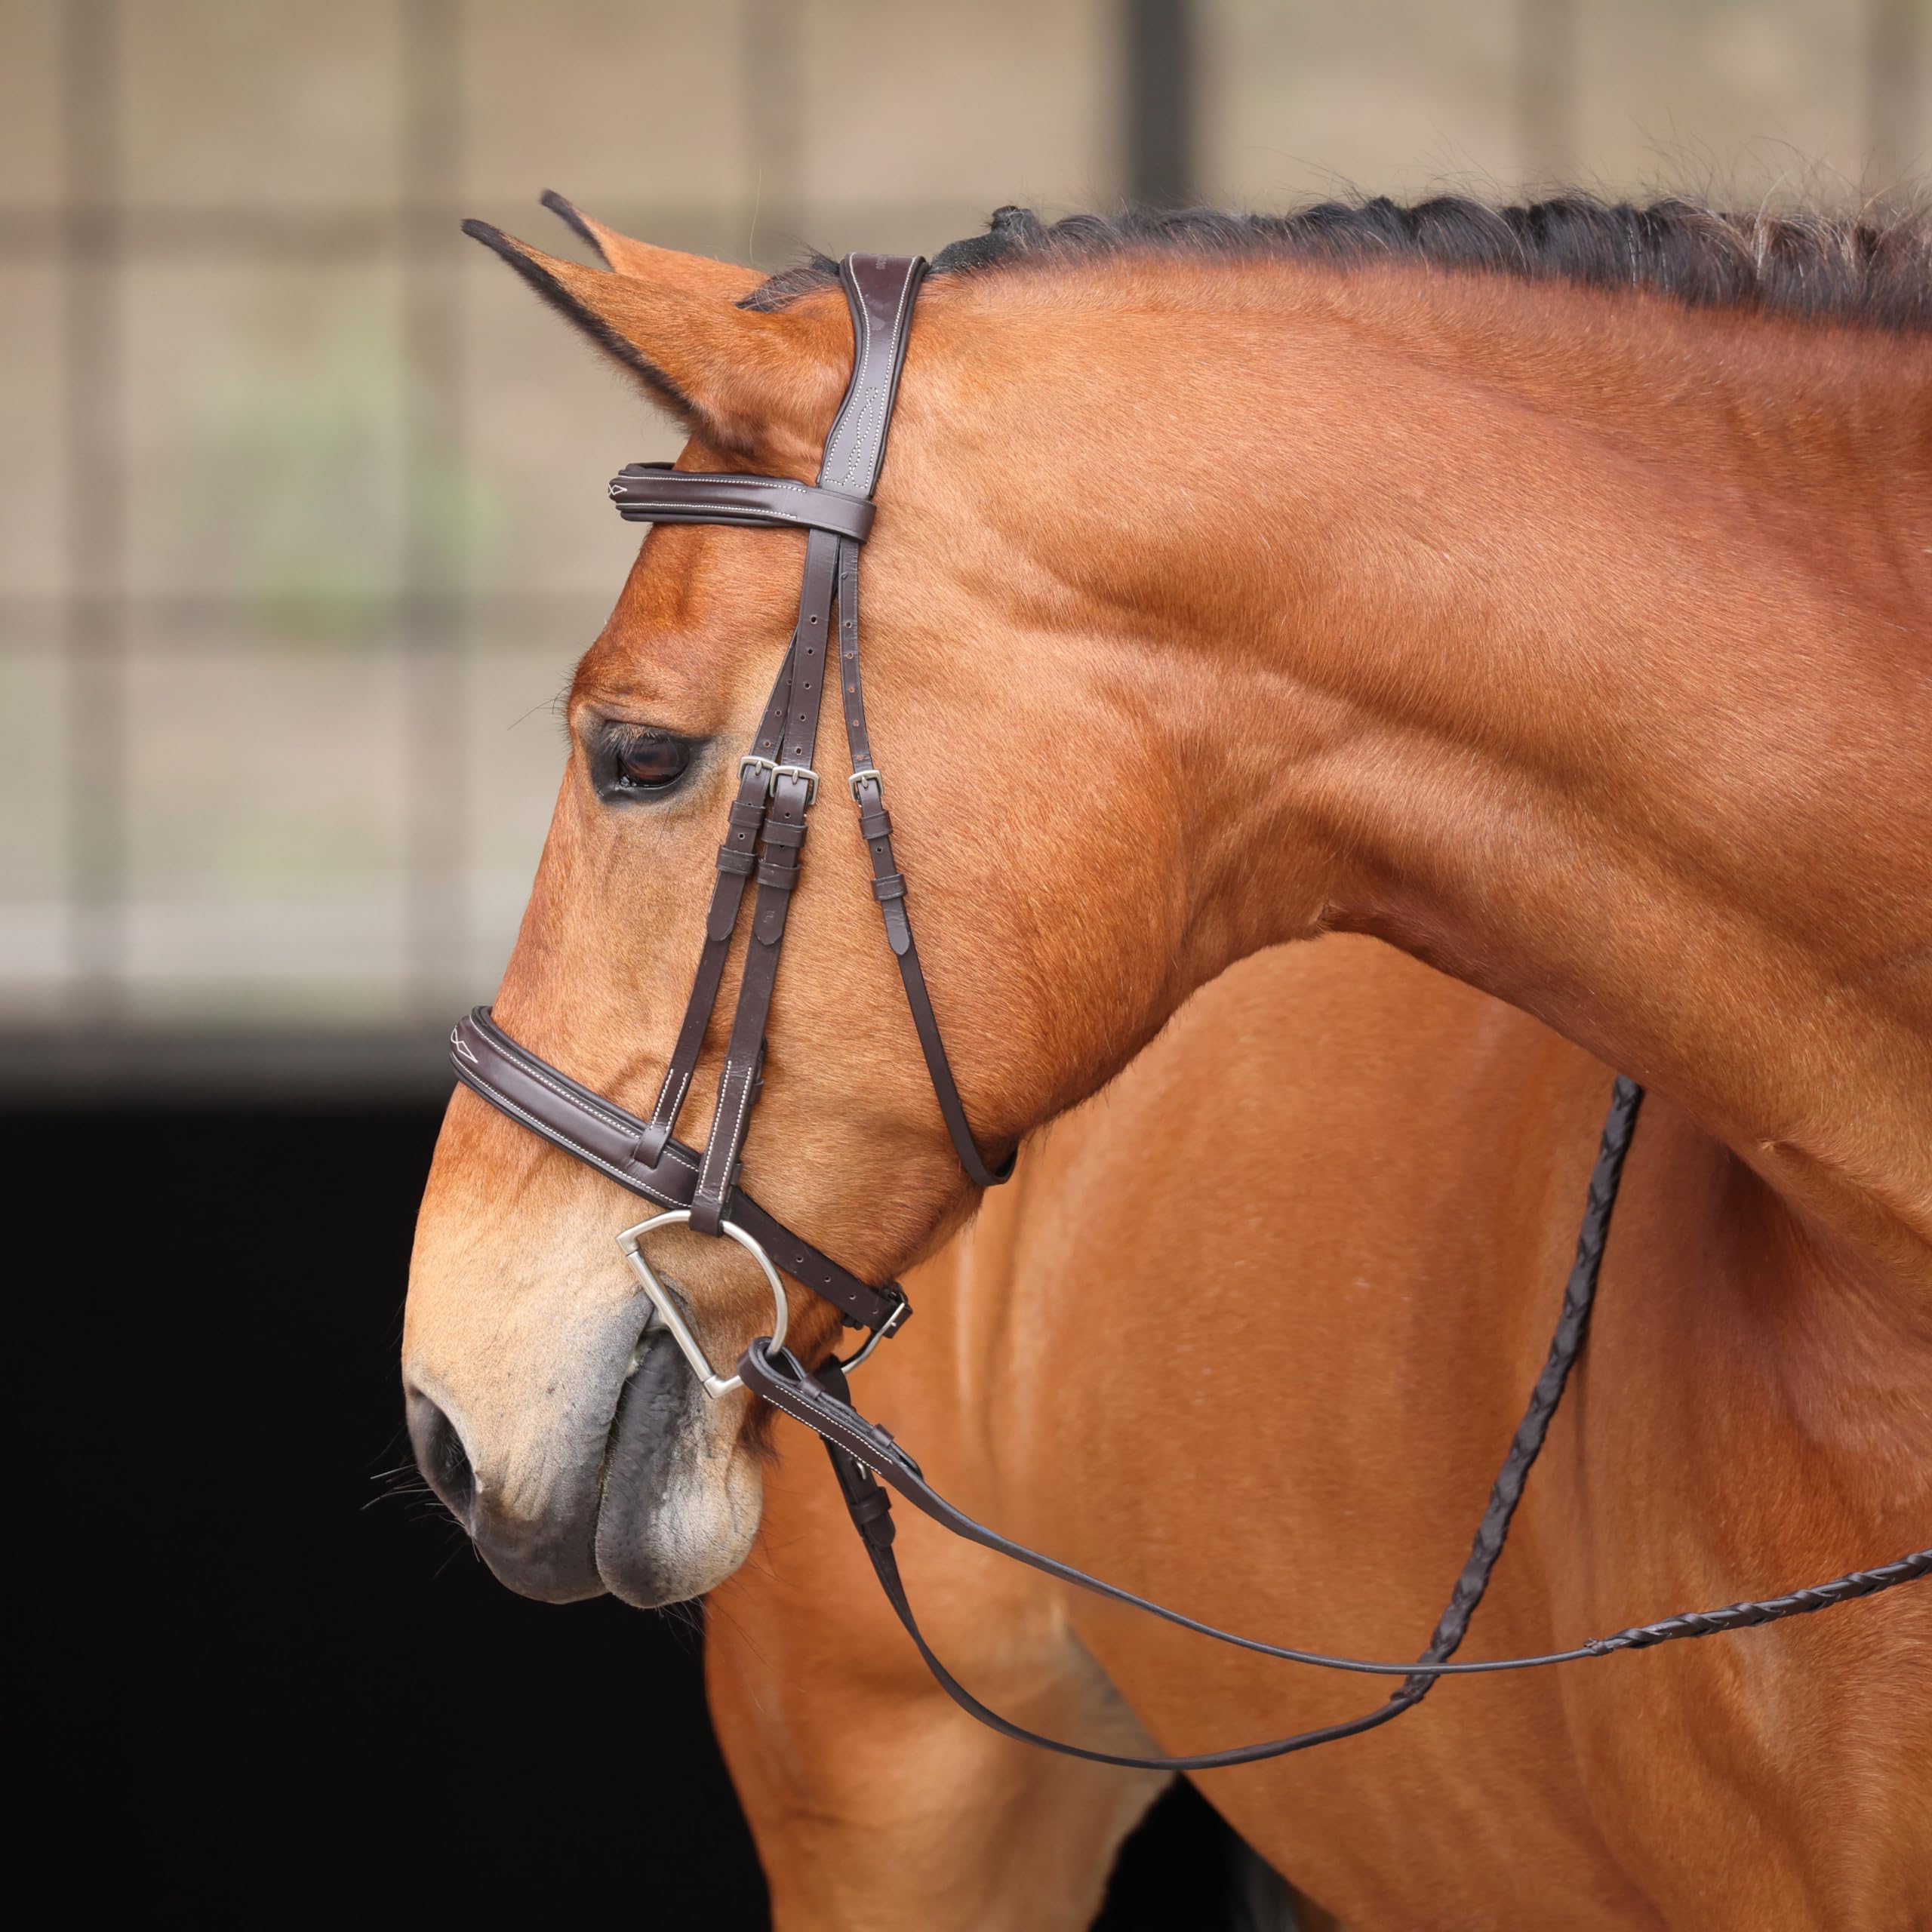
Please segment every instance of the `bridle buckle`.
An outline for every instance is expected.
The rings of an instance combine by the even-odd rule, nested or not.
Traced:
[[[912,1303],[896,1283],[891,1285],[898,1297],[897,1305],[884,1321],[875,1329],[850,1356],[838,1361],[837,1365],[841,1371],[848,1374],[866,1361],[881,1343],[891,1338],[912,1314]]]
[[[807,766],[790,764],[779,764],[773,768],[771,780],[774,789],[779,778],[789,777],[804,783],[808,789],[804,808],[808,810],[815,801],[819,786],[819,776],[814,770]]]
[[[779,779],[789,777],[804,783],[808,788],[807,810],[815,802],[819,787],[819,774],[809,766],[777,762],[753,754],[746,754],[740,759],[738,771],[740,783],[749,772],[761,770],[765,775],[765,792],[768,798],[772,795]]]

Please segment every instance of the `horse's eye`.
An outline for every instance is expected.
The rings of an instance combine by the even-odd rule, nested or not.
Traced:
[[[648,733],[629,741],[617,749],[616,755],[616,783],[620,789],[630,790],[661,789],[675,783],[685,773],[690,762],[691,747],[684,740],[656,733]]]

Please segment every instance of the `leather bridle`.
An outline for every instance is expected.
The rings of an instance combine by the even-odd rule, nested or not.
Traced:
[[[1132,1767],[1197,1770],[1269,1758],[1375,1727],[1417,1704],[1441,1676],[1539,1667],[1801,1615],[1932,1574],[1932,1549],[1786,1595],[1671,1617],[1540,1657],[1451,1662],[1484,1595],[1524,1484],[1585,1340],[1622,1168],[1641,1100],[1641,1088],[1618,1078],[1592,1180],[1577,1255],[1547,1361],[1492,1491],[1466,1564],[1429,1643],[1414,1663],[1370,1661],[1271,1645],[1202,1624],[1003,1538],[955,1509],[927,1484],[912,1457],[851,1405],[844,1374],[903,1324],[912,1310],[897,1284],[871,1287],[775,1220],[739,1184],[742,1150],[761,1088],[765,1029],[810,814],[820,787],[814,762],[826,678],[838,679],[852,768],[849,783],[879,905],[941,1112],[966,1177],[981,1189],[1008,1177],[1012,1153],[995,1166],[982,1156],[964,1111],[918,960],[863,705],[859,660],[859,572],[924,261],[854,255],[840,269],[855,336],[854,374],[826,441],[817,481],[681,472],[661,464],[629,465],[609,487],[626,520],[804,529],[808,542],[796,626],[751,749],[741,760],[692,991],[651,1116],[643,1120],[586,1088],[512,1039],[479,1008],[451,1032],[457,1078],[509,1117],[663,1211],[618,1238],[646,1294],[712,1398],[745,1386],[822,1436],[852,1518],[891,1605],[943,1687],[968,1712],[1006,1735],[1079,1758]],[[957,1534],[1060,1579],[1219,1641],[1286,1660],[1402,1680],[1386,1702],[1356,1719],[1247,1747],[1189,1756],[1144,1757],[1090,1749],[1028,1732],[986,1709],[949,1674],[919,1631],[892,1555],[891,1491]],[[752,1342],[731,1377],[718,1374],[691,1327],[681,1300],[657,1278],[640,1243],[652,1229],[675,1221],[742,1245],[759,1265],[774,1296],[773,1334]],[[702,1151],[672,1137],[714,1011],[749,882],[757,882],[745,960],[712,1119]],[[823,1297],[867,1338],[849,1359],[809,1372],[783,1344],[788,1315],[780,1271]]]

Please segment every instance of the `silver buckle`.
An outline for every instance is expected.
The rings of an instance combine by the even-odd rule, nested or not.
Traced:
[[[807,810],[815,802],[819,784],[819,776],[812,768],[802,765],[779,763],[749,753],[741,757],[738,770],[740,783],[748,771],[761,769],[766,775],[766,796],[770,797],[780,777],[789,777],[804,781],[808,786]]]
[[[893,1337],[912,1312],[909,1300],[901,1289],[898,1303],[885,1321],[872,1332],[851,1356],[838,1361],[837,1364],[841,1371],[848,1374],[862,1364],[882,1343]]]
[[[811,768],[797,764],[780,764],[773,767],[771,781],[774,789],[779,777],[789,777],[806,783],[808,791],[804,808],[808,810],[815,801],[819,783],[818,774]]]
[[[641,1238],[666,1225],[688,1223],[691,1218],[690,1210],[678,1209],[661,1214],[620,1233],[615,1238],[651,1303],[697,1376],[707,1396],[718,1400],[743,1386],[740,1377],[721,1377],[715,1371],[676,1302],[657,1276],[639,1246]],[[780,1276],[762,1245],[737,1225],[728,1220],[721,1223],[721,1232],[749,1252],[766,1278],[774,1298],[774,1326],[768,1349],[777,1350],[786,1340],[789,1309]]]
[[[852,798],[855,804],[860,804],[859,790],[862,782],[869,780],[878,784],[882,794],[882,775],[874,768],[869,766],[854,771],[851,775],[849,783]]]

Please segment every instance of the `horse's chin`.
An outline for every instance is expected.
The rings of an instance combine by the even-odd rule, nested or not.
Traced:
[[[605,1589],[633,1607],[651,1609],[700,1596],[732,1574],[745,1560],[757,1532],[763,1497],[757,1455],[742,1438],[743,1411],[750,1398],[740,1394],[716,1404],[707,1399],[667,1334],[652,1336],[637,1369],[626,1383],[614,1417],[602,1480],[595,1534],[595,1568]]]

